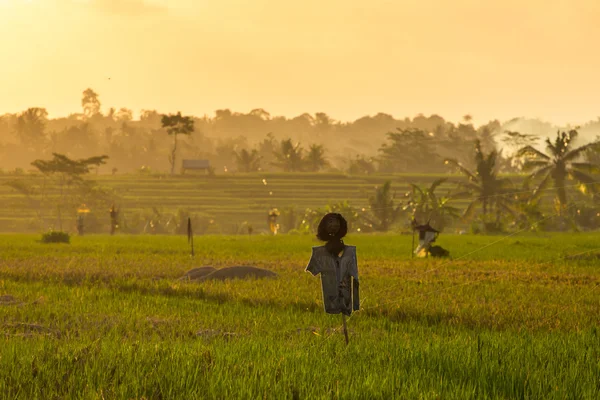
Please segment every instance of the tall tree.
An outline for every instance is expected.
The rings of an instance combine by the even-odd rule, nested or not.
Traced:
[[[589,173],[600,173],[600,166],[587,162],[578,162],[587,152],[600,149],[600,142],[596,141],[573,149],[573,143],[579,134],[576,129],[568,132],[557,132],[554,142],[547,138],[545,142],[547,151],[546,155],[530,145],[521,148],[516,155],[525,159],[522,169],[531,172],[523,184],[527,189],[531,182],[540,179],[531,199],[538,199],[546,188],[553,184],[561,214],[567,204],[567,192],[565,184],[567,180],[576,182],[580,185],[579,190],[584,193],[597,193],[597,184]]]
[[[435,172],[440,170],[440,160],[438,155],[434,148],[433,136],[423,130],[415,129],[402,129],[398,128],[396,132],[391,132],[387,133],[389,142],[383,144],[379,150],[381,157],[382,164],[386,166],[392,172],[405,172],[417,170],[421,172]]]
[[[85,115],[88,119],[100,113],[101,104],[99,100],[99,95],[94,91],[90,87],[83,92],[81,104]]]
[[[356,155],[356,157],[352,159],[347,160],[348,164],[347,172],[351,174],[374,174],[376,171],[376,161],[372,158],[367,159],[365,156]]]
[[[475,161],[476,167],[475,172],[471,172],[460,163],[453,159],[446,159],[445,163],[454,166],[462,173],[466,176],[468,182],[459,184],[475,196],[465,211],[463,217],[468,218],[473,215],[478,205],[481,205],[484,218],[488,217],[491,213],[495,212],[496,216],[496,224],[500,223],[500,218],[502,214],[507,212],[512,214],[511,199],[508,195],[507,190],[511,180],[498,178],[497,173],[496,162],[498,158],[498,153],[495,149],[486,155],[482,152],[480,140],[475,140]]]
[[[188,116],[182,116],[180,111],[176,114],[163,115],[161,121],[162,127],[165,128],[168,134],[173,136],[173,145],[169,161],[171,165],[171,174],[175,173],[177,142],[177,136],[181,134],[185,135],[189,135],[194,132],[194,120]]]
[[[239,151],[234,153],[236,160],[237,167],[240,172],[254,172],[259,171],[261,158],[256,149],[249,151],[247,149],[243,149]]]
[[[282,169],[286,172],[300,172],[304,170],[305,162],[303,155],[304,151],[299,142],[294,145],[291,139],[281,140],[279,149],[274,152],[275,160],[272,164]]]
[[[26,146],[31,149],[38,149],[46,141],[45,130],[48,114],[45,108],[30,108],[19,114],[16,120],[15,127],[15,131],[22,145]]]
[[[63,154],[53,153],[53,158],[50,160],[37,159],[30,164],[35,167],[45,176],[53,179],[59,190],[59,196],[57,200],[57,214],[60,230],[62,230],[62,210],[64,206],[72,200],[73,196],[68,189],[74,185],[82,186],[84,183],[82,176],[89,173],[91,168],[95,166],[98,167],[106,162],[109,157],[105,155],[76,160],[71,159]]]
[[[323,145],[312,144],[309,148],[305,159],[306,161],[308,171],[316,172],[329,165],[329,162],[325,158],[325,150]]]
[[[277,143],[273,134],[270,131],[263,140],[259,142],[257,146],[259,155],[263,164],[263,169],[265,169],[265,166],[272,166],[275,161],[275,154],[277,147]]]
[[[364,217],[367,223],[368,227],[374,230],[383,232],[388,231],[399,218],[402,213],[402,207],[400,204],[396,204],[394,191],[392,193],[391,181],[386,181],[382,186],[377,188],[375,194],[369,198],[369,211],[368,215]]]

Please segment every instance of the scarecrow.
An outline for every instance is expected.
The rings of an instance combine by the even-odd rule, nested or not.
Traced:
[[[345,245],[342,239],[347,233],[347,222],[340,213],[329,213],[323,217],[319,224],[317,238],[326,243],[322,246],[312,247],[312,254],[306,270],[315,276],[321,273],[321,280],[325,312],[331,314],[342,314],[342,318],[347,345],[348,339],[345,317],[351,315],[352,311],[359,311],[359,291],[358,270],[356,254],[356,247]]]
[[[110,234],[113,235],[118,227],[118,215],[119,213],[114,204],[113,203],[111,207],[109,210],[111,225],[111,229]]]
[[[414,233],[415,231],[419,233],[419,244],[413,254],[420,258],[426,257],[430,255],[434,257],[442,257],[449,256],[449,251],[439,246],[431,246],[436,240],[440,232],[430,226],[429,220],[425,225],[419,225],[417,221],[414,218],[412,222],[413,230],[413,242],[414,240]]]
[[[84,215],[90,212],[90,209],[84,204],[82,204],[77,210],[77,229],[79,237],[84,235]]]
[[[277,222],[277,220],[280,215],[280,213],[277,208],[274,208],[269,211],[268,218],[268,223],[270,231],[273,235],[277,234],[279,229],[279,225]]]

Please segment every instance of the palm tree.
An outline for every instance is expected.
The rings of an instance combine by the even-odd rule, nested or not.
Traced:
[[[15,130],[21,142],[21,144],[30,148],[41,148],[43,143],[46,139],[45,130],[48,114],[46,109],[42,108],[30,108],[20,113],[16,120],[15,126]]]
[[[467,177],[468,181],[459,183],[469,193],[476,196],[464,212],[463,218],[468,218],[472,216],[478,205],[481,205],[484,218],[494,211],[496,212],[496,224],[499,223],[500,217],[503,212],[514,213],[510,205],[511,201],[507,194],[506,188],[511,182],[507,179],[501,179],[497,178],[496,162],[499,155],[496,150],[492,151],[486,155],[482,152],[480,140],[475,140],[475,155],[476,171],[472,172],[453,159],[447,159],[444,163],[454,165],[462,173]]]
[[[250,151],[243,149],[238,152],[234,152],[234,154],[238,168],[239,172],[254,172],[259,171],[260,165],[261,157],[256,149]]]
[[[295,145],[293,144],[291,139],[281,140],[279,149],[273,153],[276,159],[272,164],[282,169],[286,172],[300,172],[304,170],[305,161],[303,155],[303,150],[299,143]]]
[[[599,166],[588,162],[576,162],[590,151],[600,149],[600,142],[596,141],[576,148],[572,148],[572,143],[577,137],[579,133],[575,130],[571,130],[567,133],[558,131],[553,143],[548,137],[546,141],[547,155],[529,145],[522,148],[517,152],[517,157],[526,158],[522,168],[525,171],[532,171],[524,183],[525,188],[529,187],[529,183],[541,177],[541,179],[531,197],[532,201],[538,199],[546,188],[553,182],[556,196],[561,212],[567,205],[567,196],[565,181],[570,180],[580,184],[579,190],[583,193],[596,193],[596,184],[593,178],[588,173],[600,172]]]
[[[369,198],[369,215],[364,217],[368,227],[374,230],[383,232],[388,231],[391,227],[398,219],[403,211],[401,205],[395,205],[395,193],[391,192],[391,181],[386,181],[383,186],[376,189],[375,195]]]
[[[316,172],[329,165],[328,161],[325,159],[324,155],[325,151],[323,145],[312,144],[309,148],[308,152],[306,156],[306,162],[309,171]]]
[[[409,199],[407,205],[402,208],[405,210],[411,210],[414,219],[421,223],[431,222],[438,231],[442,231],[447,221],[455,218],[459,218],[459,209],[448,204],[452,200],[456,198],[458,194],[453,196],[449,194],[446,196],[439,197],[435,192],[438,187],[443,183],[447,181],[447,178],[441,178],[436,180],[427,188],[422,188],[419,186],[411,183],[412,191],[406,194]]]

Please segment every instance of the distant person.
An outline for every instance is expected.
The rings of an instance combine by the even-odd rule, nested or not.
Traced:
[[[276,208],[274,208],[269,211],[268,218],[268,224],[270,232],[274,235],[278,235],[277,234],[279,230],[278,218],[280,215],[280,211]]]
[[[113,235],[118,227],[118,212],[113,204],[110,210],[109,211],[111,223],[111,229],[110,234]]]
[[[79,214],[77,217],[77,229],[79,237],[84,235],[84,218],[82,214]]]
[[[340,213],[329,213],[323,217],[318,226],[317,239],[326,242],[324,246],[316,246],[312,248],[312,255],[306,270],[315,276],[320,273],[322,286],[325,313],[350,315],[354,311],[359,310],[359,289],[358,270],[356,254],[356,247],[345,245],[342,239],[347,233],[347,222]]]

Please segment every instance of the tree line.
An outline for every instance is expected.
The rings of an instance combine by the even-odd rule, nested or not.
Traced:
[[[216,172],[290,171],[340,171],[358,174],[405,172],[444,172],[443,159],[454,158],[473,168],[473,141],[478,140],[486,151],[504,148],[497,156],[502,172],[517,172],[521,167],[510,157],[531,132],[519,133],[504,129],[511,126],[495,120],[476,128],[467,114],[460,123],[453,124],[436,115],[399,119],[383,113],[346,123],[335,121],[325,113],[305,114],[292,118],[273,116],[263,109],[255,109],[246,114],[218,109],[213,117],[180,116],[188,125],[194,131],[173,133],[174,126],[164,125],[164,117],[178,115],[150,110],[142,111],[138,120],[134,120],[132,111],[125,108],[102,111],[100,96],[90,88],[82,92],[81,111],[64,118],[50,119],[44,108],[31,108],[16,114],[6,114],[0,117],[0,168],[6,171],[17,168],[30,169],[28,160],[47,157],[54,153],[64,154],[72,158],[85,158],[100,154],[107,154],[111,159],[102,169],[103,174],[140,171],[175,172],[183,158],[208,159]],[[539,139],[541,129],[548,133],[549,127],[537,124],[532,130]],[[599,123],[594,123],[579,130],[587,132]]]
[[[345,199],[318,209],[296,210],[293,205],[286,205],[278,212],[284,232],[314,233],[323,213],[340,212],[345,216],[352,230],[366,232],[384,232],[396,227],[405,228],[410,225],[408,221],[428,222],[440,231],[457,220],[472,223],[472,230],[476,232],[496,233],[511,230],[541,230],[594,229],[600,227],[599,166],[592,155],[591,161],[584,161],[586,154],[597,155],[600,151],[600,140],[579,146],[575,145],[578,135],[577,130],[557,131],[554,139],[545,139],[546,149],[541,151],[531,145],[531,137],[521,137],[521,143],[525,145],[518,149],[514,156],[523,171],[528,172],[518,180],[500,175],[499,150],[485,151],[480,140],[473,141],[473,168],[469,168],[455,158],[448,158],[438,162],[448,171],[462,174],[464,178],[446,177],[436,179],[427,188],[411,182],[409,192],[398,195],[389,181],[378,187],[368,199],[369,206],[359,210]],[[48,202],[52,201],[58,228],[62,230],[63,210],[68,214],[79,204],[87,202],[99,203],[93,208],[102,208],[117,197],[112,189],[100,186],[90,179],[84,179],[92,170],[106,164],[109,157],[105,155],[76,160],[54,152],[52,159],[35,159],[31,164],[44,179],[41,185],[26,178],[10,180],[6,184],[23,195],[37,213],[40,222],[51,215],[44,216]],[[168,228],[180,234],[189,215],[181,212],[168,216],[154,210],[143,223],[144,229],[151,233],[168,233]],[[174,138],[173,155],[177,147],[177,135],[193,133],[193,125],[190,119],[179,114],[163,116],[163,125]],[[286,168],[300,167],[311,160],[300,157],[297,146],[285,141],[286,150],[298,157],[282,157],[278,162],[289,163]],[[456,187],[442,196],[437,192],[441,184],[453,182]],[[202,233],[215,222],[211,219],[206,221],[196,220]],[[58,195],[51,200],[47,193],[50,188],[58,189]],[[458,199],[467,206],[462,209],[457,205]],[[123,221],[123,227],[133,226]]]

